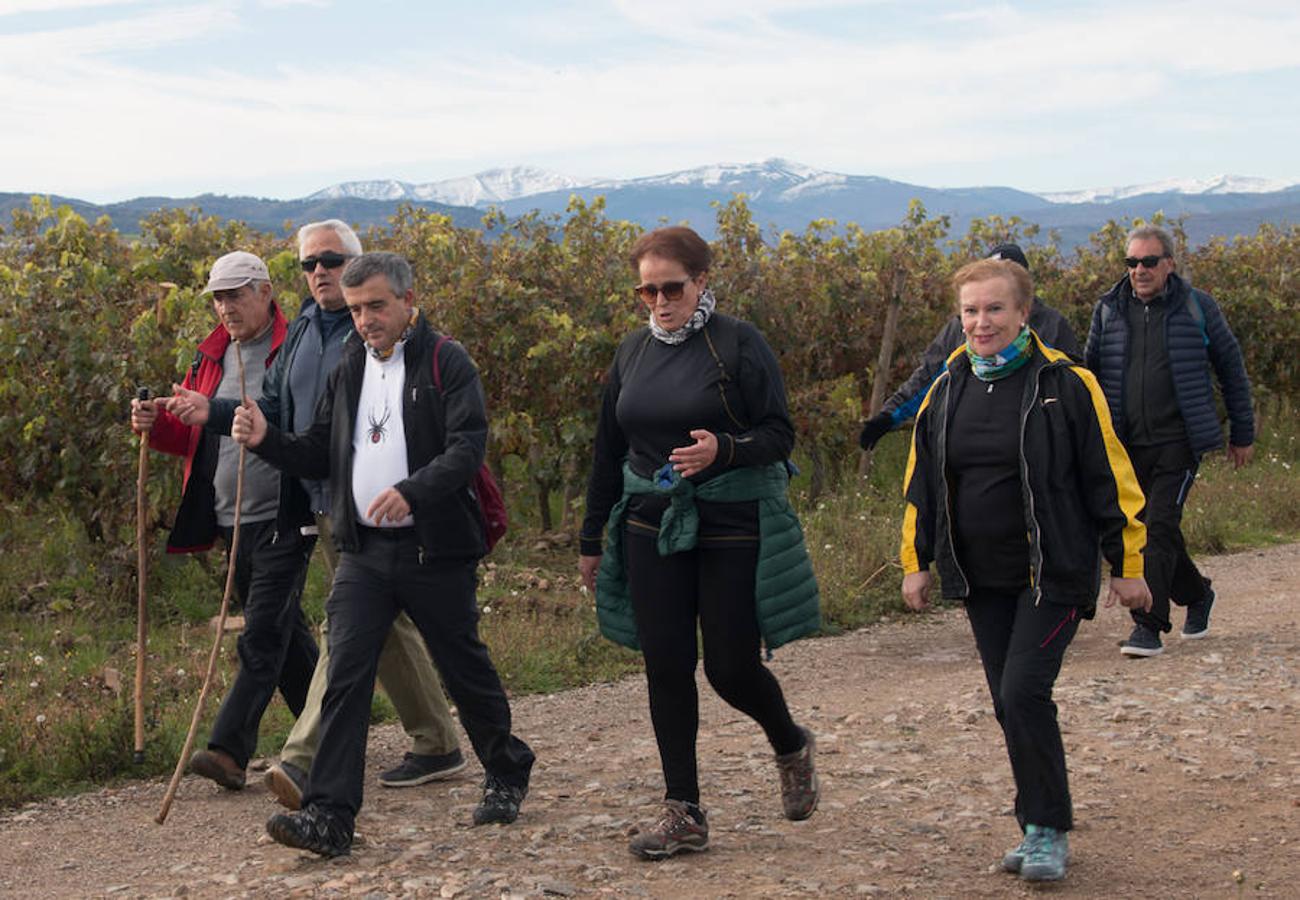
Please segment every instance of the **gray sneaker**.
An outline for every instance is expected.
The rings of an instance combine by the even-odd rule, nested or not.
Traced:
[[[1121,644],[1120,651],[1122,655],[1137,658],[1143,658],[1155,656],[1163,653],[1163,646],[1158,632],[1144,625],[1139,624],[1135,626],[1128,639]]]
[[[1026,881],[1036,882],[1043,881],[1059,881],[1065,877],[1069,858],[1068,833],[1045,826],[1030,824],[1026,826],[1026,850],[1020,870],[1021,878]]]
[[[1018,846],[1010,850],[1003,856],[1001,864],[1003,871],[1010,873],[1019,873],[1021,869],[1028,850],[1029,839],[1026,834]]]
[[[798,821],[809,818],[816,809],[819,799],[819,786],[814,763],[815,740],[811,731],[801,726],[800,730],[805,736],[804,746],[796,751],[775,757],[780,777],[783,812],[787,819]]]
[[[461,771],[466,766],[466,762],[460,750],[456,749],[447,754],[433,755],[424,755],[407,752],[399,765],[381,774],[378,779],[380,784],[387,787],[409,787],[447,778]]]
[[[1210,614],[1216,598],[1215,591],[1207,585],[1205,598],[1198,602],[1188,606],[1185,622],[1180,634],[1181,639],[1199,639],[1207,637],[1209,633],[1209,626]]]
[[[707,819],[703,810],[696,806],[694,811],[699,814],[699,820],[693,815],[690,806],[684,801],[668,799],[664,801],[664,810],[658,821],[652,826],[634,836],[629,844],[630,852],[640,858],[647,860],[657,860],[666,858],[683,851],[697,852],[706,850],[708,846],[708,830]]]

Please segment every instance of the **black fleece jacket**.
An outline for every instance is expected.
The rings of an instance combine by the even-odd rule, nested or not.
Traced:
[[[436,558],[478,558],[486,552],[483,522],[471,484],[484,458],[488,427],[482,386],[475,365],[461,344],[447,340],[438,356],[443,392],[437,390],[432,374],[432,354],[438,337],[421,314],[404,348],[405,370],[403,409],[409,476],[394,486],[410,504],[423,557]],[[332,500],[331,522],[335,543],[342,553],[358,550],[358,512],[352,495],[353,435],[367,352],[362,341],[352,341],[345,347],[341,361],[331,375],[311,426],[305,431],[290,435],[269,422],[266,438],[254,451],[290,474],[306,478],[328,478]]]

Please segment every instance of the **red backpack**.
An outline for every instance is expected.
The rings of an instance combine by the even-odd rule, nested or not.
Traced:
[[[474,475],[473,487],[478,499],[480,512],[483,519],[487,550],[491,551],[508,530],[508,516],[503,494],[485,461]],[[439,355],[442,345],[452,339],[446,335],[440,335],[435,344],[432,357],[432,373],[435,386],[441,396],[443,392],[439,361]]]

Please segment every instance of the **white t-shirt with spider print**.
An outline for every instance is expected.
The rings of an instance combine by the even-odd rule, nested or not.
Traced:
[[[357,518],[361,524],[373,527],[407,527],[413,525],[413,515],[395,522],[386,519],[379,526],[365,513],[376,496],[409,476],[406,442],[402,414],[402,397],[405,379],[404,356],[404,342],[399,342],[388,359],[380,360],[371,353],[367,353],[354,429],[353,446],[352,489]]]

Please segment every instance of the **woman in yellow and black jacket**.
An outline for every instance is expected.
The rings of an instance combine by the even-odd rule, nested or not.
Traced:
[[[1047,345],[1026,325],[1033,287],[1026,270],[1005,260],[981,260],[959,270],[952,280],[967,342],[951,355],[918,413],[905,480],[906,504],[901,552],[904,599],[913,610],[926,607],[931,587],[930,563],[938,568],[944,597],[964,601],[1009,753],[1017,788],[1015,808],[1025,839],[1003,859],[1003,867],[1029,880],[1058,880],[1065,875],[1072,810],[1052,688],[1080,619],[1094,616],[1103,554],[1112,567],[1108,605],[1149,606],[1151,597],[1142,578],[1145,529],[1138,519],[1144,500],[1127,456],[1114,432],[1106,403],[1093,375]]]

